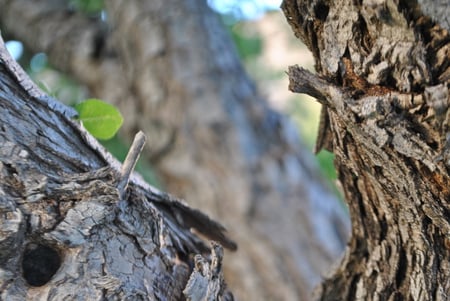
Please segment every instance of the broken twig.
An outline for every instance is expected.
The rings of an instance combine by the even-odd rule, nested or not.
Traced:
[[[117,187],[119,191],[122,199],[124,196],[127,188],[131,173],[134,169],[142,151],[146,141],[146,135],[140,130],[135,136],[135,137],[128,153],[125,159],[120,172],[120,180]]]

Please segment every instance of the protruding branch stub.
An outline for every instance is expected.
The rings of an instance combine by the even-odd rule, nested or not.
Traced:
[[[119,191],[121,198],[123,198],[125,194],[130,178],[131,174],[133,171],[139,158],[144,146],[146,142],[146,138],[145,134],[140,130],[135,136],[129,151],[123,163],[120,173],[120,179],[117,187]]]

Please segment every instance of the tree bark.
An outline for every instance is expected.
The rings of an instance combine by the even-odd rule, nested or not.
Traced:
[[[186,199],[191,203],[226,223],[232,237],[239,243],[239,251],[224,263],[226,278],[238,298],[242,300],[308,300],[312,288],[320,282],[321,276],[342,251],[346,240],[348,223],[345,213],[338,201],[322,184],[312,157],[298,139],[296,130],[287,118],[269,108],[245,74],[230,40],[219,20],[209,9],[204,1],[114,1],[106,1],[107,23],[75,13],[69,13],[64,5],[45,1],[1,1],[0,21],[10,35],[23,41],[27,47],[36,51],[45,51],[55,67],[70,74],[89,88],[93,95],[116,104],[125,115],[124,132],[130,134],[141,128],[149,137],[149,146],[144,155],[155,167],[162,179],[166,190]]]
[[[421,1],[421,5],[412,1],[293,1],[285,0],[282,7],[294,33],[308,45],[315,58],[317,74],[312,74],[297,66],[289,67],[290,89],[295,92],[312,95],[325,106],[320,147],[330,148],[336,155],[335,163],[350,211],[352,226],[352,236],[344,258],[334,273],[326,278],[317,291],[317,300],[447,300],[450,294],[449,238],[450,228],[449,204],[450,196],[450,135],[449,122],[450,38],[448,26],[449,5],[443,6],[441,2]],[[425,12],[439,12],[435,15],[425,16],[420,8],[426,8]]]
[[[223,251],[219,243],[233,249],[236,245],[225,236],[223,227],[196,210],[190,209],[187,205],[147,185],[136,174],[129,179],[115,160],[74,120],[76,112],[42,93],[8,54],[0,37],[0,300],[162,300],[230,300],[234,299],[224,283],[221,266]],[[191,233],[192,228],[218,243],[212,243],[211,253],[198,235]]]

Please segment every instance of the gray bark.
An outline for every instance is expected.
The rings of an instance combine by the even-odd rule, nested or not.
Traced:
[[[29,49],[46,52],[54,66],[76,78],[79,82],[87,86],[93,95],[116,104],[125,116],[124,133],[129,135],[141,128],[150,138],[144,155],[155,167],[167,190],[224,222],[232,237],[239,243],[239,252],[228,256],[224,266],[227,282],[240,300],[308,300],[312,288],[320,282],[322,275],[343,250],[348,232],[348,221],[343,209],[336,198],[325,187],[321,181],[312,157],[298,139],[296,130],[287,118],[269,108],[243,70],[229,38],[217,17],[207,7],[205,1],[106,1],[107,24],[73,13],[69,14],[62,2],[58,5],[50,1],[1,1],[0,22],[9,35],[23,41]]]
[[[125,180],[118,164],[74,119],[76,112],[42,93],[9,56],[0,38],[0,300],[179,300],[185,297],[189,300],[233,300],[223,280],[221,265],[223,251],[220,245],[213,243],[211,254],[203,240],[191,232],[191,228],[233,250],[237,246],[225,236],[223,227],[200,212],[142,182],[137,175]]]
[[[450,293],[449,237],[450,229],[449,203],[450,197],[450,158],[449,61],[450,37],[445,24],[439,25],[441,12],[433,19],[423,14],[420,6],[416,2],[398,1],[285,1],[282,6],[295,34],[307,44],[315,56],[317,75],[296,66],[289,68],[290,88],[294,92],[311,94],[325,106],[319,147],[327,147],[336,154],[335,163],[350,211],[352,223],[352,236],[344,258],[334,273],[328,276],[316,292],[318,300],[448,300]],[[427,12],[436,12],[432,1],[428,1]],[[448,17],[449,5],[444,8]]]

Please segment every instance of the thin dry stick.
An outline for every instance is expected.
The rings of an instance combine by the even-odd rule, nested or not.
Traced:
[[[142,151],[146,141],[146,136],[141,130],[135,136],[133,142],[127,155],[122,166],[120,174],[120,180],[118,184],[118,189],[122,199],[124,196],[127,188],[131,173],[134,169]]]

